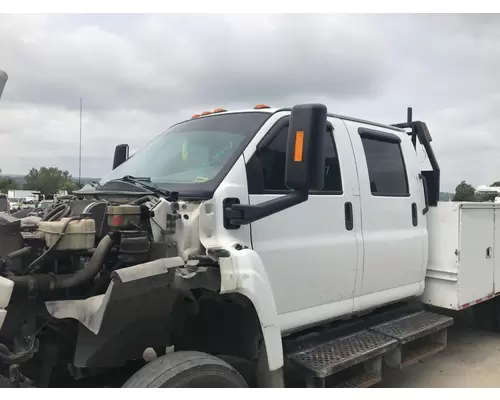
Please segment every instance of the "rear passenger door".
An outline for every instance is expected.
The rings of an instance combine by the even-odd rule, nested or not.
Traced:
[[[353,309],[353,298],[358,262],[361,258],[358,253],[358,243],[359,221],[351,219],[350,215],[358,215],[359,202],[357,178],[352,148],[343,121],[331,119],[324,141],[326,155],[325,168],[325,183],[322,191],[311,192],[308,201],[270,216],[251,224],[253,247],[264,262],[273,289],[282,331],[351,313]],[[262,140],[257,149],[247,162],[247,174],[250,204],[257,204],[291,192],[285,185],[285,159],[288,129],[288,116],[279,121]]]
[[[362,230],[364,253],[363,272],[356,288],[355,311],[364,309],[403,298],[418,295],[422,292],[425,272],[427,237],[426,221],[422,213],[423,203],[423,195],[419,178],[415,151],[405,132],[346,121],[352,140],[358,167],[362,216]]]

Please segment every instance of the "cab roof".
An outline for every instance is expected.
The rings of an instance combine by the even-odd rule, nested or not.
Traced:
[[[213,111],[206,111],[200,114],[194,114],[191,119],[208,118],[216,115],[225,114],[248,113],[256,112],[274,114],[278,112],[284,112],[291,111],[291,108],[272,108],[267,106],[261,105],[257,105],[255,108],[251,109],[230,110],[220,109],[216,109]],[[392,130],[400,132],[405,132],[404,129],[399,128],[395,126],[376,122],[332,113],[328,113],[329,117],[365,124]]]

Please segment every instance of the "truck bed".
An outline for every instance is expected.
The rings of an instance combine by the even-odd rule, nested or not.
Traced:
[[[492,298],[500,292],[500,258],[495,257],[496,251],[500,251],[500,203],[485,202],[481,203],[473,203],[443,202],[429,210],[428,218],[429,240],[429,256],[425,290],[421,300],[426,304],[452,310],[460,310]]]

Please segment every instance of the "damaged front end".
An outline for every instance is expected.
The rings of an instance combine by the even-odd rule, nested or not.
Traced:
[[[129,198],[116,195],[105,199],[68,197],[59,200],[42,218],[30,217],[19,220],[4,213],[0,213],[0,334],[0,374],[9,379],[12,386],[26,385],[40,387],[67,385],[67,382],[98,376],[120,368],[143,363],[142,357],[145,349],[152,348],[160,353],[182,339],[183,322],[197,311],[198,297],[221,292],[219,262],[200,244],[199,227],[200,201],[185,201],[149,195]]]

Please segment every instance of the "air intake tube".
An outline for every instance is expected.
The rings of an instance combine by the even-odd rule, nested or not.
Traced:
[[[70,288],[91,280],[101,269],[108,254],[113,244],[112,238],[108,235],[101,239],[89,262],[86,267],[74,273],[68,274],[43,274],[19,276],[10,276],[7,278],[15,282],[13,296],[17,298],[28,298],[32,299],[54,291],[58,289]]]

